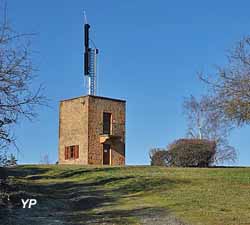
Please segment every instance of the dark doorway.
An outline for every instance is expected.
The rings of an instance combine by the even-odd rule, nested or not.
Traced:
[[[103,115],[103,134],[109,134],[107,135],[111,134],[111,113],[104,112]]]
[[[110,145],[108,144],[103,144],[103,165],[110,165]]]

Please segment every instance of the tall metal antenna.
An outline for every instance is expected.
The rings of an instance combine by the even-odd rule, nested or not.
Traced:
[[[97,58],[98,50],[95,46],[92,48],[90,48],[89,43],[90,38],[89,37],[89,32],[90,26],[87,22],[87,19],[85,11],[84,12],[84,44],[85,48],[84,57],[84,74],[86,78],[87,83],[88,95],[96,95],[96,85],[97,87],[96,80],[96,70]]]

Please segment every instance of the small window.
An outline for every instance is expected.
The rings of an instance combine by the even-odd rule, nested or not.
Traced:
[[[70,146],[70,158],[74,158],[74,154],[76,149],[75,150],[75,146]]]
[[[103,115],[103,134],[111,134],[111,113],[104,112]]]
[[[65,160],[74,159],[80,158],[79,157],[79,145],[75,145],[73,146],[69,146],[65,147]]]

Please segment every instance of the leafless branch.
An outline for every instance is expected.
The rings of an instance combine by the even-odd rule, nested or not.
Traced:
[[[210,87],[210,92],[215,100],[217,106],[224,114],[228,118],[232,121],[237,123],[237,125],[241,125],[250,123],[250,36],[245,37],[236,44],[235,47],[230,50],[227,57],[228,61],[227,65],[223,67],[217,67],[215,75],[216,79],[210,79],[202,74],[198,74],[199,78]]]
[[[35,77],[35,69],[33,65],[31,57],[32,53],[30,44],[30,40],[34,33],[18,33],[13,30],[7,18],[7,8],[5,4],[2,21],[0,24],[0,148],[7,148],[11,143],[15,145],[15,140],[13,132],[15,124],[19,122],[24,118],[31,120],[35,119],[37,115],[36,111],[36,107],[40,105],[46,105],[47,101],[43,93],[44,86],[40,86],[35,90],[33,90],[33,82]]]

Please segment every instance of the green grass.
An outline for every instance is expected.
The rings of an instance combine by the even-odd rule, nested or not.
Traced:
[[[44,201],[44,205],[41,205],[40,213],[45,209],[46,203],[48,208],[58,208],[58,213],[62,210],[69,212],[64,207],[65,202],[71,204],[71,214],[70,218],[75,220],[76,225],[80,216],[84,214],[84,218],[95,218],[95,222],[101,218],[114,224],[141,224],[138,215],[142,214],[143,210],[149,210],[156,213],[162,210],[175,216],[188,224],[201,225],[221,225],[250,224],[250,168],[210,168],[206,169],[194,168],[171,168],[140,166],[118,167],[93,167],[71,166],[40,166],[28,165],[26,166],[19,166],[14,169],[10,169],[9,174],[12,175],[12,182],[17,185],[19,192],[26,192],[27,195],[37,197],[39,201]]]

